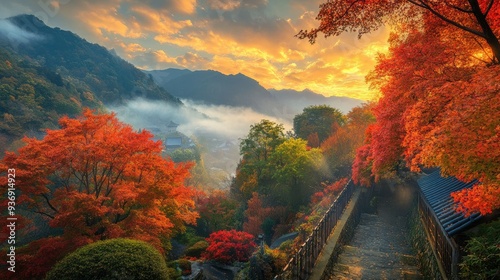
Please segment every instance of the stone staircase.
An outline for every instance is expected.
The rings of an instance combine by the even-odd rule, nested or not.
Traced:
[[[416,259],[412,252],[410,244],[408,244],[406,238],[407,232],[406,217],[408,210],[406,205],[402,205],[397,200],[397,195],[391,195],[380,198],[377,209],[377,214],[371,214],[363,213],[359,224],[349,245],[343,246],[342,252],[339,256],[338,261],[330,275],[330,279],[424,279],[419,271]]]

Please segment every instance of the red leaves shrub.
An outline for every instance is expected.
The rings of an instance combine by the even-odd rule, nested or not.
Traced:
[[[213,233],[206,239],[209,244],[209,246],[203,255],[204,258],[218,261],[224,263],[231,263],[235,261],[243,262],[248,261],[256,246],[254,238],[251,234],[241,231],[232,230],[228,231],[226,230],[222,230]]]

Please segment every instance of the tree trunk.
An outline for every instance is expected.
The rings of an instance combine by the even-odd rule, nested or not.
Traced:
[[[498,39],[494,33],[486,19],[485,15],[482,12],[477,0],[468,0],[469,3],[472,9],[474,15],[484,34],[484,38],[491,49],[494,57],[493,62],[495,64],[500,64],[500,43]]]

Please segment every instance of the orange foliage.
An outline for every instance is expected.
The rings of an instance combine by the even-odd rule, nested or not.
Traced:
[[[324,33],[325,37],[332,36],[337,36],[347,31],[358,33],[359,37],[381,27],[387,22],[391,22],[394,27],[401,28],[400,32],[406,29],[420,29],[429,19],[445,25],[461,33],[460,37],[467,36],[473,37],[477,44],[483,44],[482,50],[489,49],[491,63],[500,63],[500,44],[498,39],[500,22],[500,5],[497,1],[483,0],[458,1],[452,0],[435,1],[425,0],[371,0],[367,1],[349,0],[331,0],[320,5],[320,10],[316,18],[320,23],[318,27],[307,30],[302,30],[296,35],[302,39],[307,38],[313,44],[319,32]],[[454,36],[447,36],[457,41]]]
[[[346,125],[337,128],[333,134],[321,144],[321,149],[327,160],[334,177],[346,176],[351,168],[358,148],[363,145],[365,137],[365,131],[369,125],[375,121],[374,117],[371,111],[372,107],[372,104],[365,104],[361,106],[353,108],[347,115],[347,121]]]
[[[73,249],[75,244],[84,244],[98,240],[120,237],[127,237],[146,241],[163,251],[162,239],[170,237],[173,233],[183,230],[185,223],[195,223],[198,214],[194,210],[193,192],[183,184],[189,173],[189,165],[177,165],[160,157],[162,144],[151,140],[153,135],[146,131],[137,133],[129,126],[118,121],[114,115],[94,115],[90,110],[86,110],[80,119],[61,118],[60,123],[62,130],[48,130],[44,140],[25,138],[26,146],[20,149],[18,154],[7,153],[3,161],[3,165],[16,169],[16,185],[20,193],[17,199],[18,203],[50,220],[50,227],[62,228],[61,246],[53,250],[70,251],[65,244]],[[25,263],[41,261],[55,263],[62,254],[52,259],[45,259],[49,253],[40,251],[26,254],[32,257]],[[47,262],[39,272],[41,277],[51,266]],[[35,248],[33,244],[29,244],[28,248]],[[19,267],[20,272],[27,269]],[[50,246],[45,249],[51,251]]]
[[[246,219],[243,225],[243,230],[255,236],[257,236],[263,232],[262,227],[261,229],[262,224],[266,218],[270,216],[272,209],[271,207],[263,207],[263,204],[257,192],[252,193],[252,198],[248,200],[248,207],[244,214]]]
[[[484,215],[492,212],[492,209],[500,209],[500,185],[496,184],[479,184],[470,189],[465,189],[461,191],[457,192],[451,194],[453,198],[459,205],[457,210],[463,212],[468,216],[473,212],[478,212]]]
[[[318,135],[318,133],[316,132],[311,134],[307,137],[307,143],[308,147],[315,148],[319,147],[320,143]]]
[[[380,89],[383,95],[374,109],[377,123],[366,132],[370,135],[364,145],[358,152],[353,168],[353,176],[356,181],[369,183],[371,176],[378,177],[393,173],[397,162],[404,158],[413,171],[418,171],[422,165],[428,167],[439,166],[445,175],[452,175],[463,181],[479,180],[481,184],[472,189],[453,194],[455,201],[459,202],[459,210],[469,214],[473,212],[489,213],[496,209],[500,208],[498,188],[500,184],[500,118],[500,66],[489,64],[491,53],[484,50],[484,46],[471,35],[445,24],[431,15],[425,15],[423,28],[392,36],[391,41],[390,56],[381,56],[375,70],[369,77],[369,81]],[[371,174],[367,174],[367,169],[371,169]]]

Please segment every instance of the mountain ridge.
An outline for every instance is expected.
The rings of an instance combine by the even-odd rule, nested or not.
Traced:
[[[122,103],[127,100],[142,96],[146,98],[163,100],[171,103],[182,104],[179,100],[157,85],[145,74],[139,69],[125,60],[114,55],[104,47],[97,44],[91,43],[72,32],[47,26],[41,20],[34,16],[25,14],[8,18],[7,20],[21,30],[35,35],[41,38],[36,44],[18,42],[12,50],[21,55],[25,55],[38,60],[42,66],[57,72],[63,76],[75,78],[85,83],[88,87],[104,104],[117,103]],[[7,47],[13,43],[4,41],[2,46]]]
[[[256,111],[279,117],[292,118],[294,115],[302,112],[303,108],[313,105],[321,105],[325,104],[338,109],[344,113],[348,113],[352,108],[361,105],[365,101],[348,97],[342,97],[334,96],[328,97],[314,92],[308,89],[301,91],[289,89],[276,90],[263,88],[258,81],[247,76],[241,73],[233,74],[224,74],[215,70],[197,70],[193,71],[188,69],[167,68],[162,70],[156,70],[144,71],[153,77],[153,80],[177,97],[207,104],[245,107],[249,107]],[[233,86],[237,83],[237,87]]]

